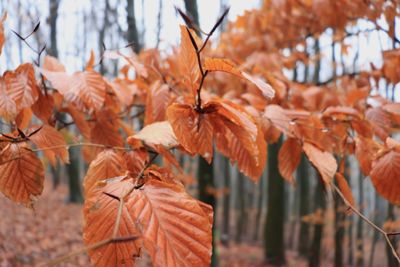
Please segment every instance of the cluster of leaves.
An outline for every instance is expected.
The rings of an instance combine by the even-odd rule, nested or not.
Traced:
[[[211,163],[215,148],[238,166],[239,170],[256,182],[264,170],[268,143],[276,142],[283,134],[286,139],[279,153],[279,170],[284,178],[294,184],[293,174],[303,152],[320,174],[321,180],[327,189],[331,188],[335,180],[350,205],[354,203],[349,185],[344,177],[344,157],[355,154],[365,175],[370,175],[378,192],[393,203],[399,204],[400,144],[390,138],[390,134],[400,126],[400,105],[376,95],[372,96],[371,80],[384,76],[394,83],[399,75],[389,67],[400,57],[395,53],[386,56],[384,68],[362,73],[356,77],[344,76],[327,85],[315,86],[293,82],[283,75],[283,68],[293,68],[295,62],[302,59],[300,53],[294,53],[288,59],[275,51],[301,43],[307,35],[318,35],[329,27],[334,27],[339,35],[345,33],[345,26],[356,18],[367,18],[376,22],[379,14],[390,14],[382,1],[376,1],[373,7],[363,1],[341,1],[345,8],[333,1],[320,1],[316,4],[306,1],[266,1],[262,9],[247,13],[241,17],[222,35],[220,45],[213,50],[207,46],[210,37],[225,16],[226,11],[202,41],[189,27],[181,26],[181,43],[175,54],[162,56],[158,50],[146,50],[137,55],[126,55],[118,51],[107,51],[101,57],[122,60],[127,64],[120,71],[120,77],[110,80],[97,72],[93,52],[84,71],[67,74],[63,65],[54,58],[46,56],[40,68],[28,63],[23,64],[13,71],[7,71],[0,79],[0,115],[11,127],[11,132],[2,134],[0,145],[0,191],[14,201],[30,206],[34,198],[40,195],[43,189],[44,167],[35,152],[40,151],[54,165],[59,158],[62,162],[68,163],[68,147],[82,145],[84,156],[90,165],[84,180],[85,201],[84,208],[85,225],[84,238],[91,261],[97,266],[134,265],[133,257],[140,256],[142,246],[148,251],[155,266],[206,266],[210,264],[213,214],[212,208],[189,195],[180,179],[182,172],[178,162],[170,150],[177,149],[190,155],[199,155]],[[74,140],[64,129],[74,124],[81,134],[80,142],[67,144],[65,140]],[[163,156],[166,168],[152,165],[158,154]],[[133,124],[139,117],[144,123],[144,127],[135,134]],[[1,23],[0,44],[4,38]],[[336,19],[324,11],[334,12]]]

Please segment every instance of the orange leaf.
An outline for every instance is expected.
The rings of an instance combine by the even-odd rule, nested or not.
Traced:
[[[44,174],[44,169],[42,164],[38,157],[27,147],[25,143],[11,143],[10,145],[5,147],[0,154],[1,161],[0,170],[0,190],[5,196],[18,203],[22,203],[30,207],[35,197],[41,194],[43,190]]]
[[[243,79],[245,79],[256,85],[263,95],[265,97],[270,98],[274,98],[275,92],[269,84],[258,78],[256,78],[245,72],[240,70],[230,61],[224,59],[212,58],[207,58],[204,62],[204,70],[211,71],[221,71],[229,73],[237,76]]]
[[[250,115],[246,112],[238,105],[226,101],[221,103],[221,107],[217,111],[218,116],[214,114],[211,121],[212,122],[215,134],[217,149],[224,155],[230,158],[231,162],[237,161],[239,170],[240,171],[254,180],[256,182],[261,175],[265,166],[267,149],[263,134],[260,127],[254,122]]]
[[[85,224],[83,232],[83,238],[86,245],[93,244],[111,238],[116,221],[118,211],[119,201],[109,195],[121,196],[132,187],[132,184],[125,183],[117,181],[107,186],[107,194],[102,193],[102,189],[85,200],[84,209]],[[134,258],[140,256],[140,243],[136,240],[110,243],[93,250],[89,250],[88,254],[93,265],[98,266],[117,267],[119,266],[134,267]],[[119,227],[117,233],[117,237],[139,237],[140,234],[134,219],[124,208],[121,217]]]
[[[211,259],[212,223],[209,212],[212,208],[208,205],[200,206],[198,201],[186,193],[183,186],[162,182],[154,179],[149,181],[143,186],[141,190],[135,190],[130,197],[126,205],[128,211],[140,224],[142,228],[142,235],[144,246],[152,259],[153,266],[209,266]]]
[[[363,136],[357,136],[355,139],[356,144],[355,145],[355,155],[359,163],[361,171],[362,171],[364,175],[369,175],[369,174],[371,170],[371,166],[373,161],[376,157],[379,150],[383,147],[373,140],[368,138],[364,138]]]
[[[400,147],[398,146],[389,150],[374,161],[370,175],[372,181],[374,186],[379,194],[395,205],[399,205],[400,203]]]
[[[321,176],[323,181],[329,189],[329,187],[336,172],[337,168],[337,163],[333,155],[330,153],[322,150],[310,143],[303,143],[303,150],[309,160],[318,171]]]
[[[0,77],[0,116],[1,116],[7,121],[13,120],[18,113],[16,104],[14,100],[7,94],[7,86],[4,77]]]
[[[145,125],[158,121],[162,121],[166,119],[166,109],[170,102],[170,94],[168,85],[162,84],[158,81],[151,85],[147,93],[145,119]]]
[[[33,67],[31,63],[26,63],[21,65],[14,71],[9,71],[5,73],[4,78],[6,81],[7,86],[6,89],[8,95],[13,99],[17,106],[18,110],[22,110],[24,108],[29,107],[34,104],[34,103],[38,97],[38,89],[36,83],[35,75]]]
[[[53,72],[42,69],[41,72],[52,84],[52,86],[60,92],[64,96],[65,100],[76,105],[80,110],[84,111],[88,110],[90,111],[94,110],[96,111],[102,109],[105,100],[106,92],[106,84],[101,75],[94,71],[77,72],[71,75],[61,72]]]
[[[181,24],[180,28],[181,32],[181,39],[179,55],[179,65],[184,78],[192,90],[193,95],[195,95],[197,89],[195,85],[200,75],[198,63],[197,56],[195,49],[190,39],[189,32],[188,34],[189,29]]]
[[[179,144],[170,124],[167,120],[162,122],[156,122],[146,126],[140,131],[134,135],[129,137],[127,141],[130,145],[135,146],[135,140],[140,140],[144,142],[148,146],[160,145],[166,148],[166,149],[170,149],[175,147],[179,145]]]
[[[0,54],[1,56],[3,46],[5,41],[4,28],[4,23],[7,17],[7,12],[4,12],[0,20]]]
[[[54,166],[56,165],[56,157],[58,157],[61,161],[65,163],[69,163],[69,156],[66,143],[61,133],[54,128],[48,125],[43,125],[41,129],[37,132],[28,138],[40,149],[44,149],[43,150],[44,155],[49,159],[50,163]],[[38,126],[36,126],[31,128],[31,132],[38,129]]]
[[[213,132],[210,115],[206,113],[197,113],[191,106],[183,104],[174,104],[168,107],[167,112],[168,121],[170,122],[179,143],[190,153],[194,154],[198,153],[209,162],[211,162],[213,155],[213,149],[212,144]]]
[[[339,188],[341,192],[350,205],[354,207],[355,203],[355,201],[350,187],[347,181],[343,175],[341,173],[337,172],[335,175],[335,178]]]
[[[295,178],[294,180],[293,174],[300,162],[301,157],[302,147],[296,139],[292,138],[288,138],[283,144],[280,149],[278,156],[279,164],[279,171],[283,178],[284,178],[289,182],[293,184],[295,183]]]
[[[45,95],[40,92],[39,91],[39,96],[37,101],[32,105],[32,110],[36,117],[37,117],[45,123],[49,123],[50,120],[53,112],[54,105],[54,101],[53,96],[49,94]]]
[[[96,157],[90,164],[86,175],[83,183],[85,195],[87,198],[91,196],[91,192],[96,185],[96,182],[111,178],[124,175],[127,170],[126,162],[123,156],[115,151],[111,149],[107,149],[99,153]]]

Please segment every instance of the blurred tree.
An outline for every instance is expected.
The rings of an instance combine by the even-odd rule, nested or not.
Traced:
[[[197,2],[197,0],[184,0],[185,6],[186,11],[189,16],[192,20],[196,26],[200,27],[198,11]],[[198,36],[200,36],[200,33],[198,29],[196,28],[195,30]]]
[[[127,38],[128,42],[133,42],[133,46],[132,47],[135,53],[139,53],[139,52],[142,48],[142,42],[140,41],[137,27],[135,17],[134,0],[127,0],[126,13],[127,11],[127,25],[128,23]]]
[[[276,266],[282,266],[285,262],[284,235],[284,222],[285,192],[284,187],[285,189],[284,179],[282,178],[278,169],[278,153],[282,143],[282,137],[280,137],[279,141],[273,144],[268,144],[268,174],[267,178],[268,183],[267,190],[267,211],[264,236],[265,244],[265,257],[267,262]]]

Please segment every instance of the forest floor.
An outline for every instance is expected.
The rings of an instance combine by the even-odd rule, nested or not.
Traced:
[[[46,262],[59,256],[67,254],[83,247],[82,236],[82,228],[83,222],[82,209],[82,205],[78,204],[66,204],[67,188],[63,185],[53,191],[49,182],[45,184],[44,193],[35,204],[35,209],[33,210],[15,204],[0,194],[0,267],[12,267],[33,266],[39,263]],[[266,266],[263,262],[263,249],[261,245],[249,244],[230,244],[229,247],[218,246],[220,265],[232,267],[251,266],[257,267]],[[57,266],[90,266],[88,258],[86,254],[82,254],[66,262]],[[307,262],[297,257],[293,251],[287,251],[287,266],[307,266]],[[140,261],[139,266],[151,266],[148,256],[144,256]],[[333,266],[332,262],[328,262],[325,258],[321,266]]]

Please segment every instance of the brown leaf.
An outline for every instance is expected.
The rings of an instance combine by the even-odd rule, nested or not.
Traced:
[[[141,226],[144,246],[150,255],[154,266],[209,266],[211,259],[212,221],[209,214],[210,206],[204,204],[200,206],[198,201],[186,193],[183,187],[178,185],[159,181],[153,179],[146,183],[141,190],[135,190],[130,197],[126,206],[128,211],[138,222]],[[205,206],[208,211],[206,213],[204,207]]]
[[[190,39],[187,27],[180,25],[181,35],[181,39],[179,55],[179,65],[184,78],[187,82],[187,84],[191,90],[194,96],[196,93],[196,83],[200,76],[200,73],[197,58],[196,52]]]
[[[395,205],[399,205],[400,203],[400,147],[398,146],[389,150],[374,161],[370,175],[372,182],[378,193],[390,202]]]
[[[335,175],[335,178],[339,188],[341,192],[350,205],[354,207],[355,203],[355,201],[350,187],[347,181],[343,175],[341,173],[337,172]]]
[[[300,162],[301,156],[302,148],[298,141],[294,138],[288,138],[283,144],[280,149],[278,156],[279,164],[279,171],[283,178],[284,178],[289,182],[293,184],[295,183],[295,178],[294,180],[293,174]]]
[[[309,160],[318,171],[321,176],[324,183],[329,188],[337,169],[337,163],[333,155],[330,153],[322,150],[310,143],[303,143],[303,150]]]
[[[58,157],[61,161],[65,163],[69,163],[69,155],[66,143],[61,133],[54,128],[48,125],[43,125],[40,130],[28,138],[40,149],[43,149],[43,152],[53,166],[56,166],[56,157]],[[40,126],[33,126],[30,131],[31,132],[37,130]]]
[[[5,147],[0,154],[1,163],[0,168],[0,189],[5,196],[18,203],[22,203],[28,206],[31,206],[35,196],[39,196],[43,190],[44,174],[44,169],[42,164],[38,157],[27,147],[25,143],[11,143],[10,145]]]
[[[126,162],[123,156],[112,149],[106,149],[99,153],[96,157],[90,164],[83,183],[85,195],[87,198],[91,196],[91,192],[96,185],[97,182],[110,178],[124,175],[127,170]]]
[[[211,162],[213,155],[213,149],[212,145],[213,135],[213,131],[210,114],[204,113],[197,113],[190,105],[180,104],[172,104],[167,110],[168,121],[170,122],[179,143],[190,153],[194,154],[198,153],[209,162]]]
[[[146,126],[136,134],[132,136],[128,137],[128,143],[134,146],[135,140],[140,140],[149,146],[160,145],[166,148],[166,149],[170,149],[175,147],[179,145],[179,144],[170,124],[167,120],[162,122],[156,122]]]
[[[245,79],[256,85],[259,90],[260,90],[264,97],[268,98],[272,98],[275,96],[275,92],[270,85],[265,82],[259,78],[256,78],[245,72],[240,70],[230,61],[224,59],[212,58],[206,58],[204,62],[204,70],[211,71],[221,71],[229,73],[237,76],[243,79]]]

